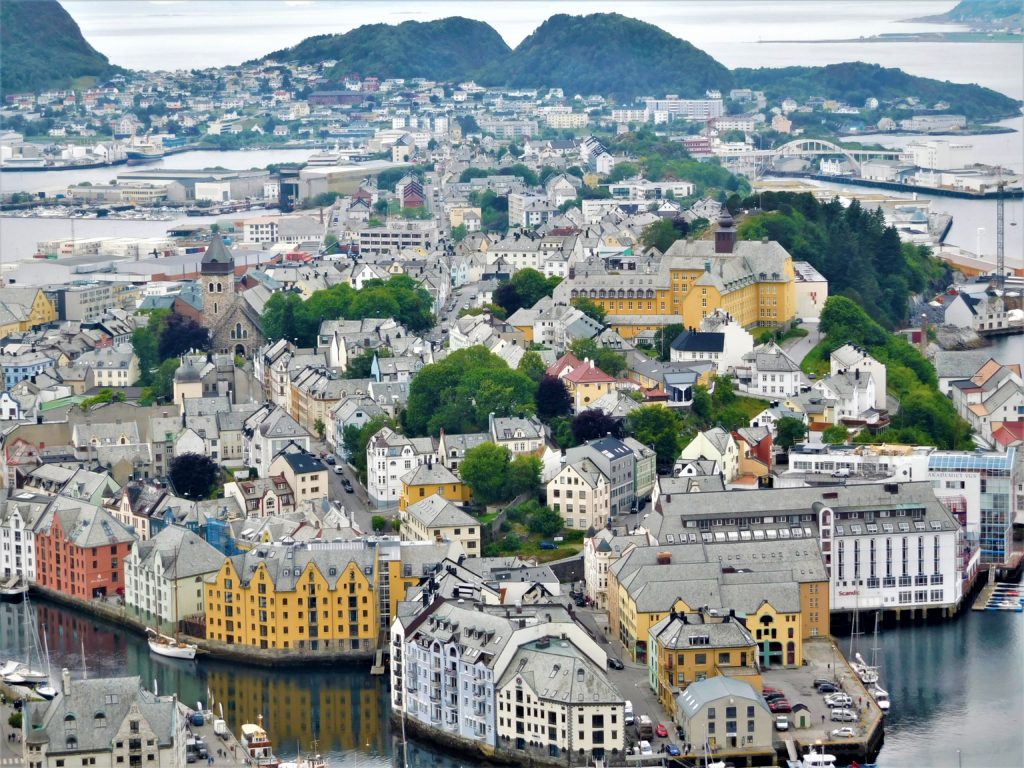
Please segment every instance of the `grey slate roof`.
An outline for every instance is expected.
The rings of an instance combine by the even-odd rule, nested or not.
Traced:
[[[751,686],[747,683],[724,675],[720,675],[692,683],[682,692],[677,696],[678,710],[685,718],[692,718],[704,707],[715,701],[726,698],[735,698],[754,704],[770,715],[770,711],[763,697]]]
[[[189,530],[175,525],[165,527],[151,539],[139,543],[138,548],[140,561],[145,568],[152,569],[158,552],[163,568],[162,577],[172,581],[207,574],[219,570],[224,560],[224,555],[208,543]]]
[[[425,527],[478,526],[480,522],[457,507],[439,494],[436,494],[407,507],[406,513],[421,522]]]

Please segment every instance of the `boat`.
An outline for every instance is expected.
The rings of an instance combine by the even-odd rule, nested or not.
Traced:
[[[9,665],[13,663],[14,667],[10,671],[3,674],[1,679],[6,684],[35,686],[44,684],[48,682],[48,675],[44,672],[32,668],[27,665],[16,662],[8,662],[4,669]]]
[[[279,768],[327,768],[327,762],[320,754],[308,754],[303,756],[297,756],[296,761],[287,761],[279,763]]]
[[[812,747],[810,751],[800,760],[787,760],[787,768],[834,768],[836,764],[836,756],[822,752],[818,752]]]
[[[127,162],[129,165],[149,162],[163,158],[165,153],[164,148],[160,145],[148,141],[144,141],[127,146],[126,152]]]
[[[860,654],[858,653],[855,655],[856,661],[851,663],[851,667],[856,673],[862,682],[867,685],[873,685],[878,683],[879,677],[877,668],[866,664]]]
[[[876,683],[867,691],[871,694],[880,710],[885,714],[890,708],[889,693]]]
[[[250,765],[259,768],[279,768],[282,762],[274,755],[272,744],[266,731],[263,727],[263,717],[261,713],[257,719],[257,724],[248,723],[241,725],[241,742]]]
[[[17,574],[0,586],[0,602],[16,603],[23,601],[28,590],[28,585],[27,581],[21,574]]]
[[[177,659],[194,660],[198,647],[194,644],[186,643],[148,628],[147,637],[150,651],[158,655]]]

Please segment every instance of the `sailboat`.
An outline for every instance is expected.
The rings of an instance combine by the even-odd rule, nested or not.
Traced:
[[[877,678],[878,672],[878,633],[879,617],[877,611],[875,616],[874,639],[874,644],[872,648],[872,666],[876,675],[876,681],[866,689],[871,694],[880,710],[883,714],[887,713],[890,708],[890,702],[888,692],[880,686]]]
[[[163,634],[152,628],[147,628],[147,641],[151,652],[164,657],[188,660],[194,660],[197,649],[197,645],[180,641],[177,636],[173,637]],[[175,623],[175,630],[177,635],[178,620],[177,599],[177,587],[176,580],[171,579],[171,589],[173,597],[173,615]],[[175,573],[177,573],[178,561],[180,554],[180,540],[174,563]]]
[[[24,663],[17,660],[8,660],[0,669],[0,681],[16,690],[22,689],[27,697],[53,698],[57,693],[49,684],[50,675],[48,669],[44,672],[32,666],[32,652],[30,651],[28,662]],[[35,623],[32,616],[27,594],[25,600],[26,619],[23,625],[30,635],[35,658],[39,659],[38,635]]]
[[[304,755],[297,751],[295,761],[280,762],[279,768],[327,768],[327,761],[317,752],[317,742],[314,738],[311,752]]]
[[[21,602],[25,597],[28,591],[28,584],[26,579],[20,574],[16,574],[0,586],[0,602],[7,602],[14,603]]]

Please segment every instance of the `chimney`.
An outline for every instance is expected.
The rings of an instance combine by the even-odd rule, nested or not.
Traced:
[[[722,213],[718,221],[719,227],[715,234],[715,253],[732,253],[736,240],[736,231],[733,219],[728,210],[723,208]]]
[[[71,678],[69,670],[67,668],[63,668],[61,673],[62,681],[62,693],[66,696],[70,695],[71,682]]]
[[[657,553],[657,565],[666,565],[671,564],[672,557],[670,552],[664,551]]]

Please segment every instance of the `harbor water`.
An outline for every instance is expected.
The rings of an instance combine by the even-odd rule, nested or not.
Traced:
[[[146,686],[177,695],[193,708],[201,701],[223,715],[234,732],[261,713],[279,754],[289,755],[317,740],[331,767],[401,765],[396,751],[402,749],[389,723],[389,700],[386,678],[368,676],[366,668],[262,668],[204,660],[189,663],[152,656],[144,639],[100,620],[66,608],[34,602],[27,605],[0,604],[0,659],[32,657],[34,645],[26,634],[26,611],[32,611],[40,633],[45,633],[53,676],[66,666],[75,677],[138,675]],[[877,762],[884,768],[1014,768],[1021,765],[1024,700],[1024,655],[1014,649],[1024,648],[1024,614],[964,612],[959,619],[943,624],[908,626],[884,630],[876,638],[883,685],[890,693],[894,705],[887,718],[885,741]],[[472,764],[434,752],[428,745],[409,743],[410,765],[455,766]],[[856,650],[870,660],[875,637],[868,633],[859,636]]]

